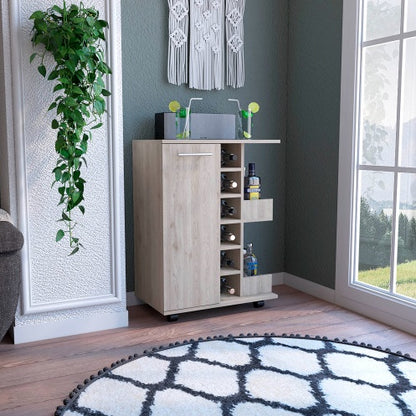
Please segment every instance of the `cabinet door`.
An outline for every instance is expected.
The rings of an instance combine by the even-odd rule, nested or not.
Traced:
[[[163,232],[164,283],[164,297],[165,311],[172,311],[219,303],[220,297],[219,266],[220,224],[220,209],[219,205],[220,197],[220,146],[216,144],[167,144],[163,145]]]

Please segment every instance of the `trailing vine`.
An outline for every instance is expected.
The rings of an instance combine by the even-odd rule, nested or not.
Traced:
[[[37,57],[41,60],[37,71],[48,80],[54,82],[53,92],[57,94],[47,111],[56,110],[51,126],[56,132],[55,150],[58,155],[56,166],[53,170],[54,180],[52,186],[57,185],[60,198],[58,204],[63,206],[60,220],[63,225],[57,232],[56,237],[57,242],[68,236],[71,250],[70,255],[75,254],[83,246],[74,231],[77,224],[73,216],[75,207],[83,214],[85,213],[84,200],[85,179],[81,176],[81,168],[87,165],[85,157],[92,134],[92,130],[100,128],[102,124],[101,117],[106,110],[105,98],[111,94],[106,88],[103,77],[112,71],[106,63],[102,43],[105,39],[104,29],[109,26],[105,20],[99,19],[99,12],[94,8],[86,8],[81,1],[79,6],[72,4],[67,7],[65,0],[62,7],[55,5],[45,11],[35,11],[30,18],[33,22],[32,39],[33,46],[44,45],[44,51],[33,53],[30,57],[30,63]],[[45,57],[48,53],[54,58],[54,66],[48,72],[45,65]]]

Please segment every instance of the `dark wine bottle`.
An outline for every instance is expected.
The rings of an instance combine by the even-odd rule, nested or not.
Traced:
[[[223,225],[222,227],[221,225],[221,241],[224,242],[233,242],[237,239],[236,238],[235,234],[229,231],[228,231],[227,227]]]
[[[261,189],[261,178],[255,174],[255,163],[249,163],[249,171],[248,176],[245,177],[244,184],[244,199],[249,200],[255,200],[260,199]]]
[[[231,295],[234,295],[235,293],[235,289],[229,285],[227,280],[225,277],[221,277],[220,279],[221,285],[221,293],[227,293]]]
[[[252,244],[251,242],[247,244],[247,248],[245,253],[244,256],[244,275],[247,276],[256,276],[258,271],[258,263],[257,258],[254,253],[253,250],[253,242]]]
[[[222,218],[230,216],[234,216],[236,214],[236,210],[234,206],[229,205],[227,201],[225,200],[221,200],[221,216]]]
[[[234,261],[228,256],[226,251],[221,251],[220,254],[220,262],[221,260],[220,266],[223,267],[234,267]]]
[[[238,156],[235,154],[228,152],[224,149],[221,149],[221,166],[223,166],[230,162],[236,161],[238,160]]]
[[[237,189],[238,187],[238,185],[237,181],[228,178],[225,174],[221,174],[221,192],[232,191]]]

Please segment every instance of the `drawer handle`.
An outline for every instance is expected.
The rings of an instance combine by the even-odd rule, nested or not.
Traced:
[[[198,153],[178,153],[179,158],[180,157],[197,156],[213,156],[213,153],[209,152],[202,152]]]

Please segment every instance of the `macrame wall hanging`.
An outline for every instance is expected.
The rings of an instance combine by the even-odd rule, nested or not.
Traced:
[[[244,21],[245,0],[168,0],[169,10],[169,37],[168,60],[168,81],[173,84],[178,85],[188,82],[188,71],[189,73],[189,87],[202,90],[224,89],[226,67],[226,85],[235,88],[244,87],[245,77],[244,50]]]
[[[173,84],[178,85],[188,82],[188,42],[189,20],[189,0],[168,0],[169,10],[169,35],[168,58],[168,81]]]
[[[227,65],[227,85],[236,88],[244,87],[245,79],[244,48],[244,22],[245,0],[227,0],[226,9],[226,43],[227,57],[226,61]]]
[[[224,0],[190,0],[190,47],[189,78],[189,87],[202,90],[224,89]]]

